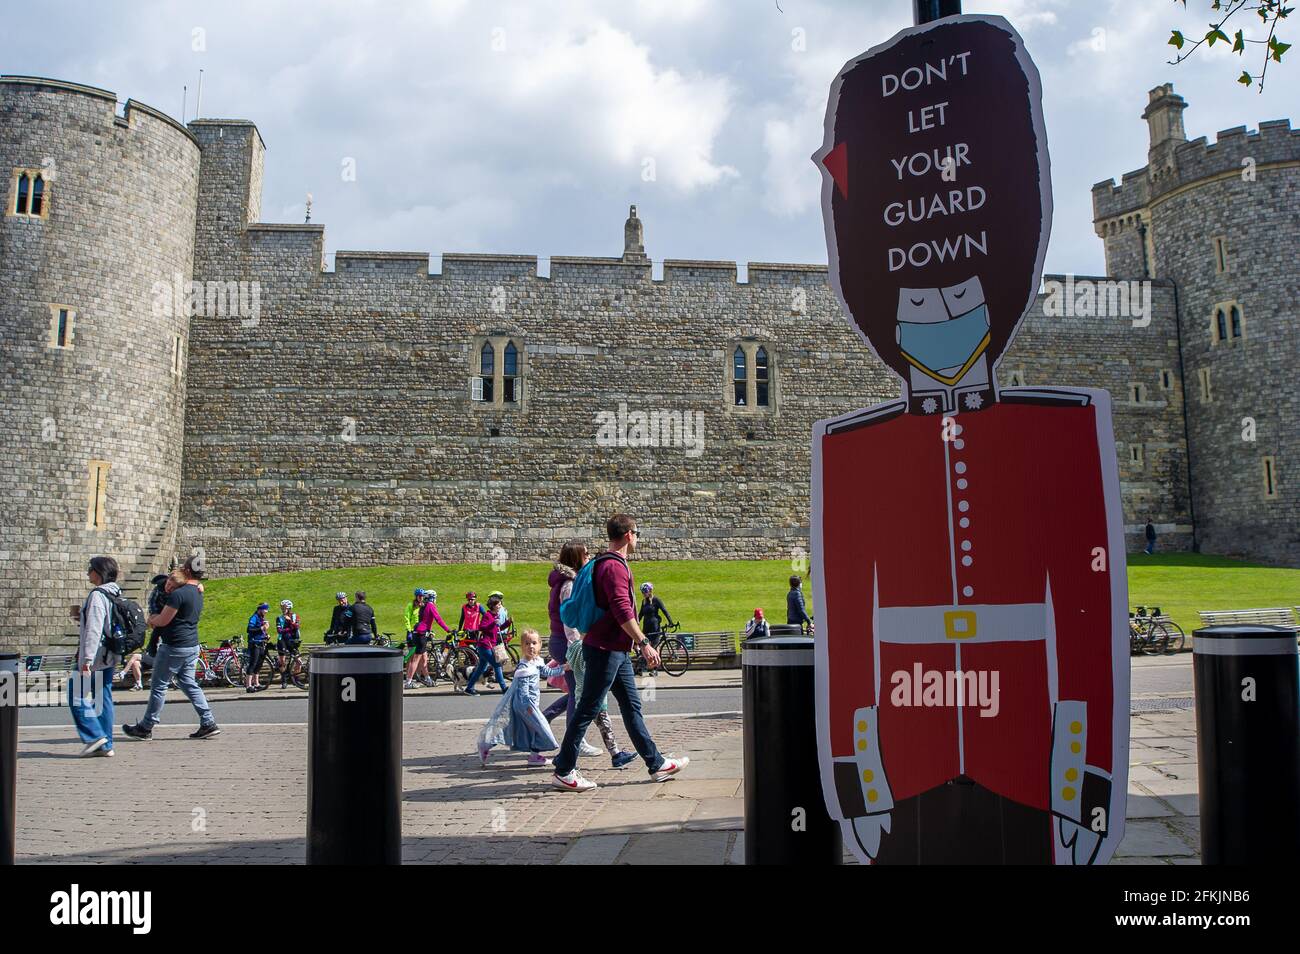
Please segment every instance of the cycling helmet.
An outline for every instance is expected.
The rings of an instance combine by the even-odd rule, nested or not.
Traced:
[[[425,595],[425,591],[421,588],[416,588],[414,591],[414,596],[417,598],[421,597]]]
[[[645,582],[641,584],[640,589],[642,593],[646,594],[650,593],[653,589],[653,584],[649,582]]]
[[[504,599],[504,594],[500,591],[494,591],[489,594],[489,599],[496,598]]]
[[[465,596],[466,600],[476,599],[476,595],[475,591],[471,590],[466,593]]]
[[[258,605],[257,610],[259,611],[263,610],[267,610],[270,608],[268,603],[263,602]]]
[[[282,610],[292,610],[293,606],[292,601],[286,599],[281,601],[280,606]]]
[[[435,602],[437,601],[437,591],[431,588],[425,590],[424,594],[430,601]]]
[[[336,601],[339,600],[344,600],[347,598],[347,594],[341,591],[340,592],[336,592],[335,597]]]

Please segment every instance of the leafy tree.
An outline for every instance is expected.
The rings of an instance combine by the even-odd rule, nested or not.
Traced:
[[[1169,63],[1176,65],[1191,57],[1202,46],[1212,47],[1219,42],[1231,45],[1231,51],[1242,57],[1251,47],[1263,47],[1255,51],[1263,56],[1258,75],[1244,69],[1236,81],[1247,87],[1254,85],[1262,92],[1269,63],[1280,62],[1291,44],[1283,42],[1277,34],[1278,29],[1295,8],[1284,6],[1283,0],[1210,0],[1210,8],[1217,21],[1209,24],[1209,28],[1203,36],[1194,40],[1178,30],[1172,30],[1168,43],[1180,52]],[[1230,37],[1224,28],[1238,13],[1246,15],[1237,20],[1234,26],[1241,26]],[[1261,22],[1256,26],[1248,15],[1253,12]],[[1186,8],[1188,0],[1173,0]],[[1252,31],[1252,36],[1245,35],[1248,29]]]

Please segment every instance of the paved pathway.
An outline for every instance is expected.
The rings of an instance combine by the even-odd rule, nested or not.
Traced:
[[[740,863],[743,859],[741,722],[737,717],[652,716],[651,728],[662,749],[692,757],[686,774],[666,784],[650,783],[640,763],[615,771],[604,758],[583,760],[583,769],[601,788],[582,796],[551,791],[547,769],[527,769],[520,754],[498,755],[486,770],[471,753],[478,726],[467,722],[406,722],[404,730],[403,855],[406,862],[669,863]],[[304,861],[306,729],[300,725],[238,725],[203,743],[185,739],[189,726],[159,726],[152,744],[118,740],[116,757],[81,760],[69,727],[24,726],[20,732],[18,860],[93,863],[299,863]],[[1196,863],[1198,847],[1194,729],[1191,710],[1137,714],[1131,719],[1132,762],[1127,834],[1115,860],[1121,863]]]

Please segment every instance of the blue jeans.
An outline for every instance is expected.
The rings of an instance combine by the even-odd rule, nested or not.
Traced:
[[[141,729],[150,730],[159,723],[169,682],[174,678],[178,687],[188,698],[198,715],[202,726],[214,725],[215,721],[205,695],[195,679],[195,669],[200,647],[174,647],[159,643],[152,673],[151,690],[146,712],[138,724]]]
[[[478,662],[466,685],[466,691],[473,688],[476,681],[485,674],[490,664],[493,670],[496,681],[504,691],[506,687],[502,670],[500,664],[496,662],[492,648],[480,644],[475,646],[475,651],[478,657]]]
[[[642,717],[640,699],[628,653],[606,651],[583,643],[582,650],[585,667],[581,695],[576,704],[574,715],[568,722],[559,753],[554,760],[555,775],[566,775],[576,766],[579,745],[596,716],[607,693],[612,693],[618,703],[625,727],[638,753],[644,760],[650,772],[658,771],[665,760],[656,748]]]
[[[88,744],[102,738],[108,740],[103,748],[111,750],[113,746],[113,729],[114,709],[112,695],[113,669],[94,670],[88,674],[74,673],[69,680],[69,704],[74,725],[82,742]]]
[[[370,645],[372,637],[368,634],[360,634],[358,635],[351,635],[346,639],[345,643],[349,645]]]

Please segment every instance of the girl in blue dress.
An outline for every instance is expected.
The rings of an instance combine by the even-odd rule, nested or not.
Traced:
[[[568,666],[547,667],[540,656],[541,640],[536,629],[525,629],[521,635],[521,658],[515,669],[510,686],[489,719],[478,740],[478,751],[482,764],[486,766],[491,748],[497,745],[507,746],[513,750],[530,752],[527,763],[530,767],[546,765],[549,760],[540,752],[556,750],[559,746],[540,707],[540,679],[562,675]]]

